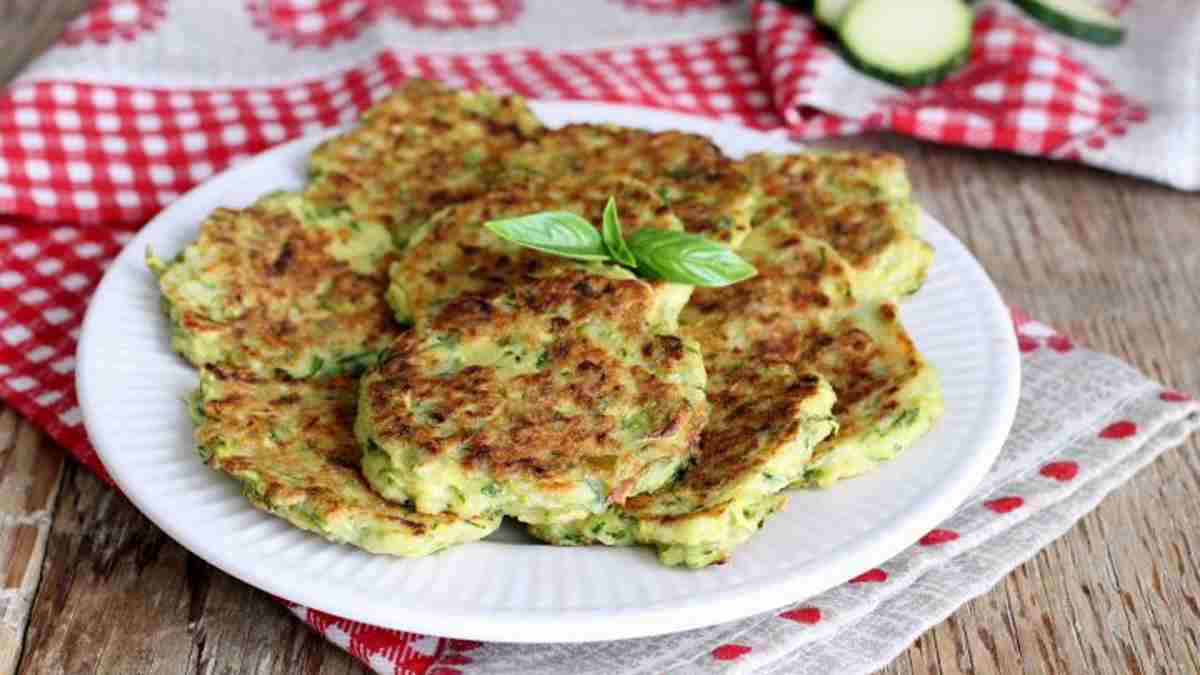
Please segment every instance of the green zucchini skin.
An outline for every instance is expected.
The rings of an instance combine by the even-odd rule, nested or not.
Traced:
[[[1124,26],[1109,26],[1073,17],[1054,8],[1051,3],[1040,0],[1014,0],[1015,4],[1039,22],[1060,33],[1095,44],[1109,46],[1121,43],[1125,35]]]
[[[860,53],[855,46],[862,43],[862,38],[854,35],[854,13],[874,8],[866,5],[873,0],[859,0],[850,6],[848,13],[841,18],[838,31],[839,48],[844,58],[856,69],[874,78],[905,88],[926,86],[938,83],[957,71],[969,58],[973,41],[972,28],[974,16],[972,10],[963,3],[959,18],[967,22],[965,26],[954,26],[955,30],[965,29],[965,39],[956,51],[949,53],[937,63],[916,70],[906,70],[896,65],[879,63]],[[876,1],[875,7],[882,7],[884,3]]]
[[[971,48],[970,43],[953,58],[936,67],[912,74],[901,74],[872,64],[861,59],[843,44],[839,45],[841,54],[855,69],[877,79],[905,88],[912,88],[933,85],[942,81],[954,73],[966,63],[969,59]]]

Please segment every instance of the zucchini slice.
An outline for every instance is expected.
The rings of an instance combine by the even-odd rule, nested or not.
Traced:
[[[1125,30],[1119,19],[1112,13],[1088,0],[1015,0],[1016,4],[1040,22],[1057,31],[1076,38],[1102,45],[1112,45],[1120,43],[1123,39]]]
[[[970,50],[974,12],[961,0],[856,0],[842,18],[838,30],[844,52],[852,65],[870,75],[903,87],[923,86],[938,82],[953,72],[967,60]]]
[[[840,21],[854,0],[815,0],[814,5],[814,14],[818,21],[831,28],[836,29]]]

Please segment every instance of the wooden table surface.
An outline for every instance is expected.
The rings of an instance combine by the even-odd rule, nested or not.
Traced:
[[[259,591],[234,580],[181,548],[15,413],[0,409],[0,673],[360,673],[363,669]],[[928,145],[877,135],[827,144],[839,147],[888,149],[906,157],[922,203],[962,238],[988,270],[1008,300],[1076,338],[1083,345],[1120,356],[1171,387],[1200,393],[1200,197],[1074,165]],[[923,636],[883,673],[1200,673],[1200,444],[1194,439],[1168,453],[1114,493],[1066,535]],[[33,51],[52,40],[71,3],[0,0],[0,83]],[[14,30],[13,15],[40,17],[36,30]]]

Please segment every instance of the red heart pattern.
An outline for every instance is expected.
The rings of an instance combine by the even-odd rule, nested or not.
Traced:
[[[985,502],[984,506],[995,513],[1002,514],[1008,513],[1023,506],[1024,502],[1023,498],[1016,496],[1009,496],[995,499]]]
[[[140,35],[154,29],[166,15],[166,0],[98,0],[93,2],[88,10],[70,22],[61,37],[63,43],[69,45],[78,45],[88,43],[106,44],[114,40],[131,41]]]
[[[1137,433],[1137,427],[1134,422],[1127,420],[1123,420],[1111,424],[1104,428],[1099,434],[1101,438],[1108,439],[1122,439],[1130,437]]]
[[[778,617],[805,625],[813,625],[819,623],[822,619],[822,613],[820,609],[815,607],[802,607],[781,613]]]
[[[514,21],[523,8],[522,0],[361,0],[356,3],[313,3],[300,0],[247,0],[247,10],[255,24],[273,40],[285,41],[294,47],[327,47],[335,42],[353,39],[365,28],[384,16],[395,16],[418,28],[451,29],[468,29],[505,24]]]
[[[1067,482],[1072,480],[1077,476],[1079,469],[1078,463],[1071,461],[1062,461],[1045,464],[1039,471],[1040,475],[1062,482]]]
[[[730,643],[722,645],[712,650],[711,654],[714,659],[722,661],[728,661],[737,659],[752,651],[752,648],[744,645]]]
[[[849,583],[877,583],[886,581],[889,578],[887,572],[879,568],[873,568],[851,579]]]
[[[956,531],[941,528],[932,530],[921,538],[918,543],[923,546],[933,546],[953,541],[958,539],[960,535]]]
[[[1060,353],[1065,353],[1070,351],[1075,347],[1069,337],[1062,335],[1053,335],[1046,339],[1046,345],[1052,349]]]
[[[1043,344],[1056,353],[1063,354],[1071,352],[1076,346],[1070,337],[1056,332],[1048,326],[1032,320],[1029,316],[1019,309],[1014,308],[1010,310],[1019,350],[1023,353],[1030,353],[1039,349]]]

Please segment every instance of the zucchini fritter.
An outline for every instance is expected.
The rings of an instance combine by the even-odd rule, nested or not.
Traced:
[[[192,411],[196,419],[198,451],[209,466],[237,478],[250,502],[298,527],[371,552],[402,556],[423,556],[457,544],[481,539],[499,527],[501,517],[491,515],[467,519],[448,514],[428,515],[386,501],[372,491],[358,470],[360,452],[353,437],[357,384],[351,377],[299,380],[263,380],[252,375],[209,367],[201,371],[201,386],[194,395]]]
[[[928,431],[944,407],[937,375],[917,350],[899,320],[897,306],[891,302],[859,302],[847,290],[847,276],[822,243],[788,235],[789,221],[772,221],[755,229],[739,253],[759,269],[757,277],[725,288],[697,289],[681,316],[682,331],[699,339],[710,370],[718,368],[712,364],[740,360],[748,365],[775,362],[800,364],[827,379],[838,397],[833,410],[840,429],[817,447],[800,483],[826,486],[842,478],[860,474],[880,462],[891,458]]]
[[[586,269],[595,274],[617,278],[631,277],[627,271],[607,265],[571,262],[507,242],[481,225],[490,220],[550,210],[572,211],[595,224],[601,223],[604,206],[611,195],[616,201],[626,237],[643,228],[678,229],[683,228],[666,203],[647,187],[632,179],[614,177],[584,184],[571,181],[534,179],[493,192],[481,198],[441,211],[416,232],[409,246],[392,266],[388,299],[401,323],[411,323],[440,313],[447,303],[463,297],[494,297],[528,282],[573,270]],[[657,326],[673,331],[679,313],[692,291],[688,285],[649,281],[656,303],[648,319]]]
[[[547,201],[522,192],[492,196],[445,210],[415,237],[393,274],[393,301],[415,320],[414,329],[396,340],[378,367],[364,378],[358,430],[365,449],[364,471],[374,487],[388,499],[412,502],[418,510],[469,515],[499,510],[530,523],[562,522],[602,511],[607,505],[660,487],[692,456],[707,414],[704,365],[696,344],[674,334],[679,309],[691,287],[642,280],[620,267],[550,256],[506,242],[482,227],[486,219],[564,206],[547,186]],[[654,209],[622,211],[629,224],[659,224],[660,214]],[[679,226],[668,218],[660,224]]]
[[[763,191],[762,202],[754,218],[754,228],[782,221],[789,237],[802,237],[822,243],[829,249],[829,256],[851,270],[850,280],[854,297],[861,302],[882,301],[914,293],[924,281],[934,252],[919,236],[919,213],[911,198],[911,191],[902,160],[894,155],[854,153],[816,154],[756,155],[745,158],[739,165]]]
[[[824,379],[784,363],[760,365],[709,359],[709,394],[712,410],[710,422],[702,434],[700,450],[693,465],[685,470],[677,482],[653,493],[632,498],[621,508],[570,523],[531,527],[530,532],[537,538],[556,544],[602,543],[607,545],[654,544],[664,564],[701,567],[726,560],[734,548],[757,530],[767,516],[786,505],[786,496],[779,493],[802,476],[815,446],[838,427],[830,411],[835,401],[833,391]]]
[[[403,246],[413,231],[439,209],[484,194],[497,178],[501,156],[540,132],[541,124],[519,97],[497,95],[487,90],[459,91],[431,81],[414,79],[368,110],[356,128],[319,146],[310,157],[311,182],[304,194],[324,209],[347,209],[361,222],[384,225],[393,235],[397,244]]]
[[[661,197],[688,232],[700,234],[735,247],[749,231],[757,199],[756,187],[717,146],[703,136],[676,131],[653,132],[610,125],[573,124],[547,131],[504,158],[506,181],[521,181],[534,176],[586,186],[618,177],[632,178],[645,185]]]
[[[172,347],[196,366],[213,365],[248,370],[261,375],[283,374],[294,378],[361,372],[399,331],[384,300],[388,267],[395,253],[389,235],[381,226],[357,222],[347,213],[326,213],[295,193],[273,193],[242,210],[218,209],[202,223],[199,237],[168,264],[148,254],[148,264],[158,276],[164,305],[172,325]]]
[[[817,446],[799,484],[807,486],[827,487],[837,481],[867,472],[880,463],[892,459],[930,430],[945,408],[937,372],[922,357],[899,321],[897,307],[891,303],[864,307],[861,311],[846,316],[826,330],[809,333],[802,357],[810,367],[828,377],[839,397],[834,410],[840,430]]]

